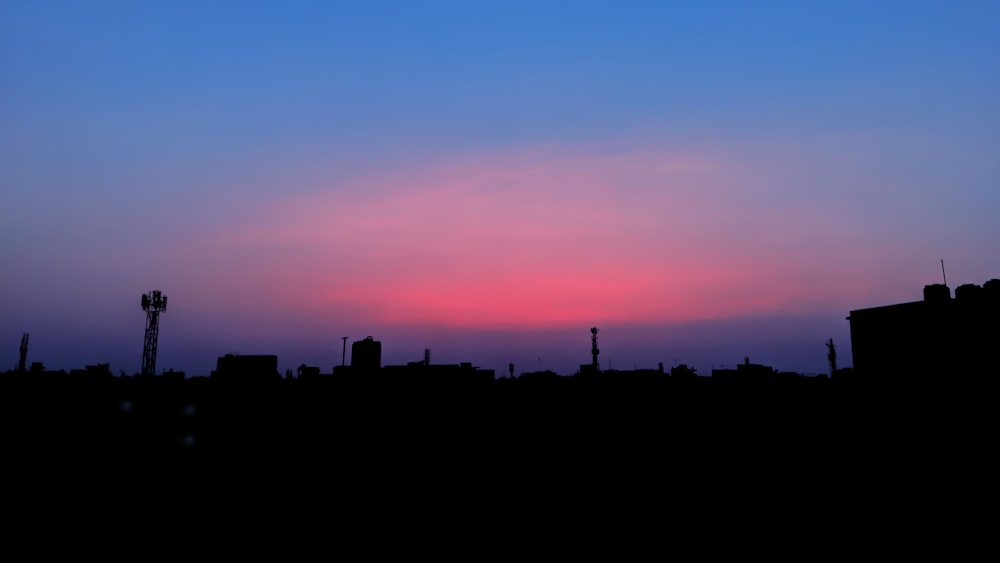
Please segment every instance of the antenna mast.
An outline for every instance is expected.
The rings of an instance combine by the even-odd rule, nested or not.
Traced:
[[[592,336],[592,366],[595,371],[599,371],[599,358],[598,360],[599,350],[597,344],[597,334],[599,330],[596,326],[590,329]]]
[[[20,345],[19,351],[19,355],[18,372],[26,372],[26,360],[28,348],[29,337],[29,333],[23,333]]]
[[[941,265],[944,284],[946,287],[947,285],[947,281],[945,271],[944,262],[942,258],[941,260]]]
[[[828,348],[828,359],[830,366],[830,376],[835,377],[837,372],[836,361],[836,351],[834,343],[832,338],[827,341],[826,345]]]
[[[147,320],[143,352],[142,375],[155,375],[158,334],[158,318],[160,313],[166,311],[167,299],[158,289],[142,295],[141,306],[147,313]]]

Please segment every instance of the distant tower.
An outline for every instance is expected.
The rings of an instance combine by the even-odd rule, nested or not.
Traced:
[[[430,364],[430,350],[429,348],[425,348],[424,353],[424,366],[429,366]]]
[[[26,360],[28,347],[29,335],[28,333],[23,333],[21,341],[19,351],[19,355],[18,372],[26,372]]]
[[[158,289],[142,295],[141,305],[143,310],[147,312],[147,322],[145,332],[142,369],[141,374],[146,375],[154,375],[156,362],[159,314],[166,311],[167,299]]]
[[[595,371],[599,371],[599,358],[598,360],[599,351],[597,343],[597,335],[600,330],[596,327],[592,327],[590,331],[592,335],[592,366]]]
[[[828,348],[828,358],[830,365],[830,373],[831,377],[835,377],[837,368],[836,365],[836,350],[832,338],[827,341],[826,345]]]

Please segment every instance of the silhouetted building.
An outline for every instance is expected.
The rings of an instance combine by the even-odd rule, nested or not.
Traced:
[[[101,363],[103,364],[85,365],[83,370],[78,369],[70,370],[70,375],[86,376],[92,378],[99,378],[103,377],[108,378],[113,377],[109,363]]]
[[[245,383],[259,383],[280,381],[281,377],[278,368],[278,360],[276,355],[241,355],[227,354],[217,359],[217,368],[212,373],[210,377],[230,382]]]
[[[849,317],[854,371],[865,376],[896,376],[914,378],[925,376],[982,375],[998,373],[997,351],[1000,347],[1000,280],[992,279],[981,286],[968,284],[957,287],[954,299],[948,287],[942,284],[924,286],[924,300],[850,311]]]
[[[559,374],[551,370],[540,370],[542,371],[525,372],[520,374],[517,380],[519,383],[524,384],[557,381],[563,378]],[[591,364],[584,364],[589,366]]]
[[[759,381],[777,376],[777,372],[773,367],[761,364],[752,364],[747,356],[743,363],[737,365],[735,369],[722,368],[712,369],[712,378],[728,380],[749,382],[750,381]]]
[[[302,363],[297,369],[297,373],[296,377],[301,380],[305,378],[305,380],[318,378],[321,374],[320,368],[315,366],[308,366]]]
[[[174,381],[183,381],[186,377],[186,372],[182,370],[183,371],[176,371],[171,367],[161,373],[160,377],[165,380]]]
[[[685,364],[680,364],[676,366],[673,366],[670,371],[670,376],[680,378],[692,378],[697,377],[696,369],[690,367]],[[663,369],[662,362],[659,366],[659,370],[662,374]]]
[[[432,384],[439,384],[443,383],[459,385],[491,383],[496,379],[495,370],[483,369],[468,362],[463,362],[459,364],[430,364],[423,361],[409,362],[405,365],[387,365],[380,371],[380,377],[390,381]]]
[[[363,340],[352,342],[352,360],[351,364],[352,370],[359,371],[378,371],[381,367],[381,342],[375,340],[370,335]]]

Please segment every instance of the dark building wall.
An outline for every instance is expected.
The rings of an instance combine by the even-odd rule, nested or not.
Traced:
[[[276,355],[240,355],[228,354],[217,359],[217,367],[211,376],[221,378],[246,381],[267,379],[280,377],[278,370],[278,359]]]
[[[860,374],[914,378],[948,375],[998,374],[997,352],[1000,348],[1000,309],[997,297],[997,284],[992,280],[982,287],[969,284],[959,287],[953,299],[946,287],[939,284],[925,287],[924,300],[920,301],[851,311],[849,316],[854,370]]]
[[[422,362],[412,362],[406,365],[385,366],[381,371],[381,376],[389,380],[400,381],[418,381],[424,383],[441,383],[462,384],[492,382],[496,379],[494,370],[482,369],[474,366],[470,363],[452,364],[426,364]]]
[[[742,364],[738,364],[735,369],[712,369],[712,378],[733,380],[736,381],[755,381],[764,380],[774,376],[778,373],[773,367],[761,364],[752,364],[747,357]]]
[[[944,328],[951,324],[949,318],[950,300],[942,302],[923,301],[852,311],[849,318],[854,369],[860,373],[918,376],[923,371],[939,372],[947,368],[951,337]]]

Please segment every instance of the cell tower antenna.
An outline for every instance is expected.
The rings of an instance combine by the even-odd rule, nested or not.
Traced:
[[[147,312],[147,319],[143,352],[142,375],[155,375],[159,319],[159,314],[166,311],[167,297],[157,290],[142,295],[141,304],[143,310]]]
[[[596,327],[592,327],[590,331],[592,335],[592,366],[595,371],[599,369],[599,358],[598,360],[599,351],[597,343],[597,335],[600,330]]]
[[[947,281],[945,271],[944,262],[942,258],[941,260],[941,265],[944,284],[946,287],[947,285]]]

